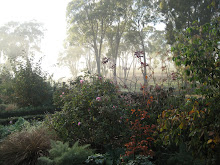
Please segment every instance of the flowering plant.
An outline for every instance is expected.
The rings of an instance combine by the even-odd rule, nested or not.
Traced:
[[[99,76],[84,76],[86,77],[81,77],[73,84],[68,92],[69,93],[65,92],[65,97],[59,98],[63,100],[63,104],[62,111],[58,112],[51,116],[46,117],[47,122],[51,127],[55,129],[63,140],[73,142],[78,140],[82,143],[87,144],[91,144],[93,148],[99,149],[106,145],[116,146],[121,144],[124,137],[129,133],[127,124],[126,124],[124,119],[126,115],[126,109],[129,108],[124,101],[125,100],[121,97],[117,87],[109,80],[104,79]],[[79,81],[83,79],[83,84]]]

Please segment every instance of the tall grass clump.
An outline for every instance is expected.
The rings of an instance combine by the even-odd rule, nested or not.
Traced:
[[[54,138],[52,133],[51,135],[48,130],[46,128],[38,127],[33,127],[32,129],[24,130],[23,130],[19,132],[15,132],[9,135],[8,136],[5,140],[1,142],[0,147],[0,154],[1,160],[3,163],[3,165],[35,165],[37,162],[38,157],[46,155],[48,155],[48,151],[50,148],[50,140]]]

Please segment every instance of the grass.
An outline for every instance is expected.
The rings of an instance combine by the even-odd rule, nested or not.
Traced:
[[[38,127],[34,127],[31,129],[27,130],[23,130],[20,132],[16,132],[9,135],[7,137],[0,145],[0,157],[4,164],[17,165],[33,165],[37,163],[37,159],[41,156],[45,156],[48,155],[48,149],[50,149],[50,140],[53,139],[53,135],[48,133],[49,132],[46,128]]]

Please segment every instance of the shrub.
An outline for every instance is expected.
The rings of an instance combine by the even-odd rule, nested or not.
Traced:
[[[182,144],[179,145],[179,152],[173,153],[172,152],[172,156],[167,160],[167,164],[170,165],[174,165],[178,164],[185,165],[198,165],[196,164],[201,165],[205,165],[205,162],[200,161],[198,160],[194,160],[193,156],[192,158],[192,154],[191,152],[187,150],[186,145],[182,143]]]
[[[33,65],[29,59],[28,59],[25,65],[21,65],[18,71],[15,72],[14,84],[13,86],[15,98],[14,100],[17,105],[21,107],[31,106],[36,106],[47,105],[52,103],[52,89],[50,85],[46,80],[46,76],[42,73],[39,63],[36,67],[33,67]]]
[[[23,116],[21,117],[28,121],[34,121],[32,120],[41,121],[45,118],[45,115],[26,115],[28,116]],[[12,122],[13,123],[17,121],[20,117],[11,117],[13,118],[0,119],[0,124],[5,125],[9,125],[7,124]]]
[[[2,111],[6,110],[7,105],[4,104],[0,104],[0,111]]]
[[[105,80],[104,78],[96,76],[92,76],[90,77],[80,77],[75,81],[70,90],[68,94],[64,94],[59,98],[64,100],[64,104],[63,108],[61,112],[57,112],[53,115],[47,116],[46,121],[51,127],[57,131],[61,138],[65,141],[70,141],[70,142],[79,140],[82,143],[87,144],[91,144],[93,148],[99,149],[103,149],[103,146],[107,145],[117,146],[124,142],[123,138],[127,137],[128,128],[125,124],[126,109],[127,109],[126,105],[121,97],[117,88],[110,80]],[[91,82],[87,81],[91,79]]]
[[[1,111],[0,114],[1,118],[17,117],[31,115],[36,115],[48,113],[53,113],[55,111],[55,107],[53,106],[41,106],[37,107],[28,107],[20,108],[15,110],[7,111]]]
[[[146,113],[148,112],[139,109],[139,110],[132,109],[132,115],[131,113],[132,118],[129,120],[128,118],[127,121],[128,123],[132,132],[131,140],[129,143],[125,144],[126,148],[125,156],[130,157],[131,155],[134,159],[136,154],[137,155],[152,156],[153,156],[153,152],[151,148],[151,143],[155,140],[152,138],[153,132],[152,134],[154,127],[155,129],[155,125],[150,126],[149,124],[148,126],[146,120],[151,117]],[[151,104],[152,100],[151,100],[147,103],[150,104]]]
[[[59,141],[51,141],[51,147],[52,147],[49,152],[49,156],[47,157],[40,157],[38,160],[38,165],[76,165],[80,165],[85,164],[85,162],[88,156],[93,154],[93,151],[87,147],[89,147],[89,145],[79,146],[78,140],[70,149],[68,143],[63,143]]]
[[[220,50],[218,46],[220,39],[220,33],[219,29],[220,23],[220,15],[216,19],[212,20],[208,23],[201,26],[196,22],[189,28],[187,29],[185,33],[181,33],[178,37],[180,41],[171,49],[174,54],[173,60],[174,60],[177,66],[183,67],[189,81],[193,82],[192,86],[195,88],[199,82],[199,88],[196,89],[198,93],[208,97],[219,97],[219,78],[220,66],[219,68],[220,61],[219,56]]]
[[[0,103],[9,104],[13,102],[13,96],[14,92],[13,87],[13,77],[12,73],[7,69],[9,68],[4,67],[0,68],[2,69],[0,75]]]
[[[177,146],[182,143],[186,143],[188,147],[192,152],[194,157],[201,158],[209,159],[213,159],[214,154],[215,155],[220,143],[219,132],[219,125],[216,121],[212,122],[215,117],[213,111],[208,104],[188,99],[184,106],[180,106],[180,108],[171,110],[166,110],[161,113],[158,117],[158,124],[157,133],[158,137],[157,142],[162,142],[164,146],[170,145],[173,143],[177,145]]]
[[[56,89],[53,94],[53,104],[57,107],[55,108],[61,109],[64,105],[64,99],[61,98],[64,97],[68,94],[70,89],[69,90],[68,84],[67,86],[64,82],[62,85],[58,84],[57,83]]]
[[[19,132],[15,132],[9,135],[0,145],[0,156],[3,163],[5,165],[11,164],[12,165],[25,165],[36,164],[38,157],[49,154],[47,150],[50,148],[50,139],[54,138],[52,134],[50,134],[46,128],[38,127],[40,128],[34,128],[27,130],[23,130]]]

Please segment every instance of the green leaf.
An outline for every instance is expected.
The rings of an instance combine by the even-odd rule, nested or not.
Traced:
[[[179,126],[180,129],[183,129],[184,125],[182,121],[181,124]]]

